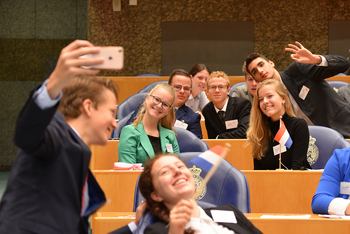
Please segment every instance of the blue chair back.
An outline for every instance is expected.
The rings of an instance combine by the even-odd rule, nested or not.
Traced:
[[[349,84],[349,83],[343,81],[339,81],[332,80],[328,81],[327,81],[330,86],[337,92],[338,92],[338,89]]]
[[[135,111],[130,112],[128,115],[121,119],[119,119],[117,123],[118,125],[117,129],[114,129],[111,134],[111,138],[115,140],[119,139],[120,138],[120,134],[123,128],[124,127],[129,124],[130,124],[134,121],[134,117],[136,117],[136,115],[134,116]]]
[[[149,84],[139,91],[136,93],[148,93],[158,84],[168,84],[168,81],[157,81]]]
[[[226,160],[223,159],[217,170],[197,198],[198,201],[204,202],[218,206],[226,204],[231,204],[237,207],[243,213],[251,213],[250,204],[250,198],[249,187],[246,176],[239,170],[234,167]],[[198,156],[202,152],[190,152],[188,153],[182,153],[178,154],[181,159],[191,171],[195,180],[196,184],[200,184],[203,180],[207,173],[197,166],[187,163],[192,159]],[[144,200],[144,199],[140,192],[138,187],[139,179],[138,179],[135,187],[134,204],[134,213],[139,203]]]
[[[188,130],[177,127],[174,127],[174,131],[175,131],[177,135],[177,139],[180,150],[181,153],[186,152],[203,152],[209,149],[209,148],[208,144],[204,141],[200,139],[194,134]]]
[[[247,83],[245,82],[240,82],[235,84],[231,86],[230,87],[230,91],[229,95],[232,96],[233,91],[235,87],[239,86],[244,85]]]
[[[145,73],[137,75],[137,77],[154,77],[161,76],[161,75],[153,73]]]
[[[140,104],[141,104],[148,94],[149,93],[142,93],[138,94],[138,93],[129,97],[123,102],[119,104],[117,108],[117,112],[116,119],[122,120],[125,116],[139,108]]]
[[[324,169],[327,162],[333,153],[334,149],[340,149],[350,147],[350,142],[345,139],[342,135],[335,130],[327,127],[319,126],[308,126],[310,135],[308,152],[307,153],[307,159],[312,169]]]

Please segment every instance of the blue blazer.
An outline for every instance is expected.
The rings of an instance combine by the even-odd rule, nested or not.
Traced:
[[[349,195],[340,194],[340,182],[350,182],[350,148],[345,148],[343,149],[336,149],[326,165],[315,194],[312,200],[312,209],[313,213],[324,214],[328,214],[328,207],[331,201],[335,198],[339,198],[348,199]]]
[[[200,139],[202,139],[202,134],[200,122],[201,118],[200,114],[194,112],[192,109],[185,105],[182,105],[175,113],[176,119],[180,121],[184,121],[184,123],[188,124],[187,129],[187,130],[192,132],[193,133]]]
[[[88,233],[88,216],[106,202],[104,194],[89,169],[91,153],[89,148],[66,122],[62,114],[56,111],[58,105],[44,110],[39,108],[32,97],[33,92],[18,117],[14,138],[15,144],[20,148],[11,170],[6,190],[0,204],[0,233],[36,233],[40,234],[49,233],[53,234],[60,233]],[[85,182],[86,176],[88,176],[90,202],[89,207],[90,212],[81,218],[82,192]],[[90,206],[93,201],[95,206]]]
[[[133,124],[123,127],[120,137],[118,149],[118,156],[120,162],[133,163],[145,163],[149,158],[153,158],[155,154],[151,143],[141,121],[136,128]],[[172,144],[173,152],[168,153],[180,153],[179,148],[177,140],[174,131],[171,130],[158,125],[159,132],[162,151],[163,153],[167,152],[166,144]]]

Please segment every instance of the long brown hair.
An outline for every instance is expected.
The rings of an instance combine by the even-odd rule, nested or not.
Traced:
[[[146,200],[147,206],[150,211],[151,214],[156,217],[161,221],[165,223],[169,223],[170,221],[170,210],[161,202],[154,201],[151,196],[152,192],[154,192],[153,180],[151,172],[154,164],[158,159],[165,156],[169,156],[178,157],[177,155],[157,154],[153,159],[149,159],[146,164],[145,163],[144,169],[140,176],[139,183],[139,188],[141,193]],[[184,230],[184,234],[194,234],[195,232],[191,228],[187,228],[189,229]]]
[[[285,100],[285,112],[292,117],[296,117],[291,103],[283,86],[280,82],[273,79],[267,79],[260,84],[256,90],[256,94],[253,100],[253,104],[251,109],[249,127],[247,131],[247,137],[248,139],[247,144],[252,146],[252,154],[253,158],[260,160],[265,154],[268,148],[271,137],[271,133],[268,121],[268,117],[262,112],[260,108],[259,95],[259,91],[263,86],[270,85],[274,87],[276,92]]]
[[[175,121],[174,105],[176,97],[176,93],[173,87],[168,84],[157,84],[150,92],[148,96],[153,94],[157,89],[162,88],[166,90],[172,95],[173,99],[173,101],[169,110],[169,113],[162,118],[158,122],[161,126],[171,130],[173,130],[173,126]],[[146,109],[146,105],[147,99],[145,99],[139,111],[136,119],[133,123],[133,124],[136,128],[137,126],[141,121],[145,114]]]
[[[157,217],[160,220],[166,223],[170,222],[169,221],[169,212],[170,212],[166,206],[161,202],[154,201],[151,197],[152,192],[154,192],[153,180],[151,172],[153,166],[156,161],[160,158],[164,156],[171,156],[178,157],[175,155],[158,154],[152,159],[148,160],[144,167],[144,169],[140,176],[139,183],[139,188],[141,193],[146,200],[147,205],[149,208],[152,215]]]

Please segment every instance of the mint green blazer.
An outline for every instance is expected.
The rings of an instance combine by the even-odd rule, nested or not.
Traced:
[[[154,158],[155,154],[151,143],[144,129],[142,122],[140,122],[137,127],[132,124],[126,126],[122,129],[119,141],[118,152],[119,162],[133,163],[146,163],[149,158]],[[174,131],[170,130],[166,128],[162,127],[158,124],[159,133],[162,152],[165,153],[167,152],[166,144],[171,144],[174,152],[168,152],[176,154],[180,152],[177,140]]]

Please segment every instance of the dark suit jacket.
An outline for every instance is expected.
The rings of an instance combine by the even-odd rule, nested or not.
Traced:
[[[19,115],[14,136],[14,142],[20,149],[13,164],[6,190],[0,204],[0,233],[9,233],[13,234],[22,233],[54,234],[59,233],[88,233],[88,215],[93,212],[105,202],[105,195],[90,172],[89,167],[91,152],[88,147],[70,127],[60,113],[56,111],[57,106],[42,111],[35,103],[31,95],[29,99]],[[85,217],[81,218],[82,196],[83,185],[88,174],[90,202],[96,202],[89,212]]]
[[[328,55],[323,55],[329,63],[327,67],[298,63],[294,62],[284,71],[280,73],[283,82],[299,106],[314,124],[329,127],[335,129],[346,138],[350,138],[350,105],[338,95],[328,83],[324,79],[335,75],[348,69],[350,64],[346,59],[340,56]],[[299,94],[303,86],[305,86],[310,89],[309,93],[304,100],[299,97]]]
[[[185,105],[182,105],[175,113],[176,119],[180,121],[184,121],[187,125],[188,123],[187,130],[192,132],[193,133],[200,139],[202,139],[202,134],[200,122],[201,118],[201,116],[193,111],[193,110]]]
[[[233,211],[236,217],[237,223],[217,223],[233,231],[238,234],[258,234],[263,233],[253,225],[244,215],[244,214],[235,207],[232,205],[228,204],[222,206],[211,208],[205,209],[206,214],[212,218],[211,212],[209,211],[214,210],[224,210]],[[144,233],[147,234],[163,234],[168,233],[170,227],[166,227],[167,223],[158,222],[151,225],[146,228]]]
[[[247,132],[249,122],[251,105],[250,101],[246,99],[238,97],[234,97],[228,96],[229,98],[225,115],[225,121],[238,119],[238,124],[237,128],[230,129],[226,129],[225,125],[220,119],[219,115],[217,114],[213,103],[211,102],[206,105],[202,111],[205,118],[205,123],[208,134],[208,139],[215,139],[219,135],[218,139],[237,139],[246,138],[246,130]]]

